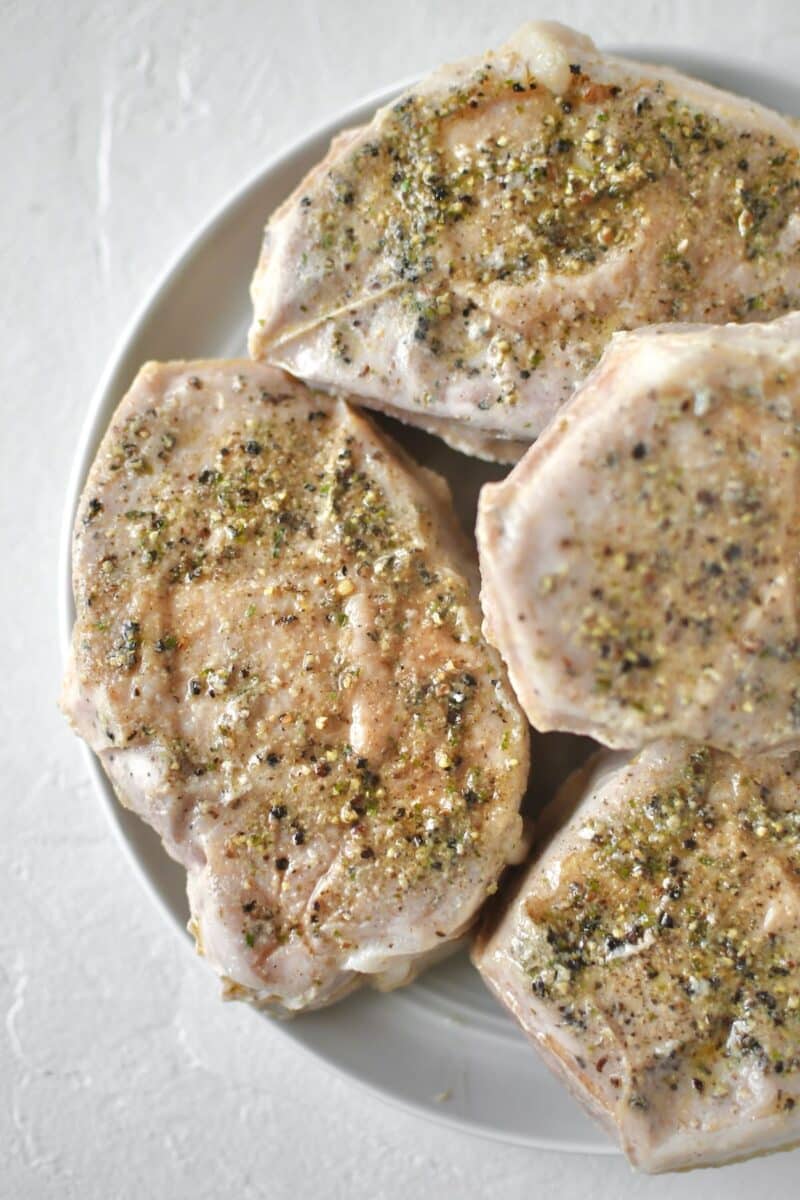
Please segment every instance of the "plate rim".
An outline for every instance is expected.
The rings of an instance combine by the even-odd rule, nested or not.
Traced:
[[[62,673],[68,658],[75,615],[71,566],[73,529],[83,485],[110,417],[123,395],[115,383],[122,364],[145,331],[152,312],[174,280],[213,239],[225,222],[257,192],[271,175],[290,165],[314,140],[329,139],[353,121],[355,114],[382,106],[419,80],[413,75],[359,97],[280,148],[219,199],[160,270],[115,339],[79,426],[69,470],[58,540],[57,567],[58,641]],[[389,1088],[363,1076],[346,1060],[336,1058],[303,1038],[301,1021],[277,1021],[272,1024],[319,1064],[394,1108],[462,1134],[475,1135],[499,1143],[558,1153],[621,1156],[620,1147],[612,1140],[596,1143],[574,1138],[569,1140],[533,1133],[526,1135],[485,1126],[477,1119],[455,1115],[394,1093]],[[146,893],[186,948],[191,943],[186,929],[160,891],[144,861],[127,836],[121,819],[124,811],[94,752],[81,740],[80,749],[95,791],[116,841]],[[647,63],[673,67],[706,82],[713,67],[754,79],[766,75],[766,69],[750,59],[671,45],[636,44],[607,47],[608,52]],[[769,75],[775,85],[800,94],[797,82],[782,72]]]

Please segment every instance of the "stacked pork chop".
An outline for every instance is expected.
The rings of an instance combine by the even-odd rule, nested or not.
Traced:
[[[529,25],[497,52],[442,70],[333,143],[329,154],[270,219],[253,285],[252,361],[151,364],[142,369],[99,449],[76,518],[74,552],[76,623],[63,703],[70,720],[99,756],[121,800],[149,822],[187,871],[192,933],[233,994],[285,1013],[330,1003],[364,981],[395,988],[460,940],[525,846],[519,809],[528,774],[528,728],[575,731],[610,747],[569,780],[545,813],[528,871],[502,890],[474,945],[473,962],[561,1077],[646,1171],[720,1162],[800,1139],[800,531],[800,136],[790,120],[670,71],[610,57],[559,25]],[[477,456],[519,463],[503,482],[483,489],[478,518],[484,633],[473,554],[458,527],[445,483],[413,462],[352,405],[375,407]]]

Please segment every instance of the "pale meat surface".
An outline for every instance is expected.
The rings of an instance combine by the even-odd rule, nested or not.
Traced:
[[[199,948],[226,981],[228,993],[286,1012],[328,1003],[367,978],[382,987],[396,986],[468,928],[506,863],[521,853],[519,804],[527,779],[528,731],[495,652],[481,639],[475,570],[443,480],[418,468],[346,403],[313,393],[272,368],[241,361],[148,364],[119,407],[89,475],[76,518],[73,559],[76,624],[62,703],[75,728],[98,755],[121,800],[148,822],[187,871],[193,931]]]
[[[768,319],[800,305],[800,134],[796,122],[663,67],[641,64],[599,52],[590,40],[557,24],[528,24],[496,52],[443,68],[387,106],[366,127],[346,132],[268,223],[254,282],[250,352],[326,389],[345,389],[365,404],[427,427],[474,453],[513,462],[588,374],[614,331],[667,321],[719,323]]]
[[[652,1172],[717,1164],[796,1143],[800,1133],[800,756],[738,760],[690,743],[665,740],[630,759],[604,751],[566,785],[546,818],[557,831],[536,857],[497,923],[480,934],[472,956],[490,990],[507,1006],[557,1075],[618,1140],[635,1167]]]
[[[788,751],[800,745],[800,313],[758,326],[666,326],[617,335],[594,373],[509,477],[481,491],[478,526],[486,633],[503,654],[519,699],[535,727],[585,733],[614,748],[634,748],[660,736],[685,736],[736,754]]]

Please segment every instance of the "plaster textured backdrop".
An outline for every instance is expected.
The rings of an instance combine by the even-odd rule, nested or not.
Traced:
[[[121,854],[86,778],[77,747],[55,707],[60,668],[55,617],[57,539],[69,464],[87,402],[121,330],[177,248],[229,191],[277,150],[337,110],[387,83],[491,44],[531,17],[557,16],[608,43],[643,42],[726,53],[792,74],[800,57],[800,11],[795,0],[736,3],[639,0],[545,4],[508,0],[501,6],[466,0],[394,3],[297,0],[285,3],[54,0],[50,3],[0,1],[0,126],[5,163],[0,224],[0,327],[3,331],[2,450],[2,613],[0,913],[0,1197],[98,1200],[315,1197],[380,1200],[555,1196],[560,1199],[748,1197],[757,1192],[797,1195],[798,1152],[717,1172],[653,1180],[633,1176],[621,1159],[568,1157],[501,1146],[444,1130],[386,1107],[319,1065],[245,1007],[221,1006],[214,983],[149,901]]]

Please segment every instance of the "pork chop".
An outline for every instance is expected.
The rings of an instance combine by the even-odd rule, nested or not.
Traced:
[[[633,1165],[650,1172],[714,1165],[800,1141],[800,755],[742,761],[683,741],[655,743],[631,760],[604,751],[566,785],[550,816],[553,823],[568,819],[534,861],[496,925],[480,934],[472,956],[484,980],[587,1109],[618,1137]]]
[[[252,354],[326,389],[345,389],[362,403],[430,429],[475,453],[514,462],[593,367],[613,332],[654,322],[761,321],[800,306],[800,130],[797,124],[753,103],[664,68],[600,53],[589,39],[553,23],[528,24],[499,50],[442,69],[379,111],[368,126],[345,133],[269,221],[253,283]]]
[[[486,633],[502,652],[521,703],[536,728],[579,731],[615,748],[640,746],[659,736],[685,736],[739,755],[800,748],[800,312],[760,326],[663,326],[615,336],[596,371],[508,478],[481,491],[478,522]]]
[[[199,947],[226,982],[228,993],[286,1012],[327,1004],[366,979],[381,987],[397,986],[466,930],[503,869],[522,852],[519,804],[527,778],[528,732],[496,654],[480,637],[476,573],[442,479],[416,466],[346,403],[313,393],[275,369],[241,361],[145,365],[116,414],[90,472],[76,519],[73,564],[77,616],[62,705],[76,729],[98,755],[120,799],[157,830],[170,854],[187,868],[192,930]]]

